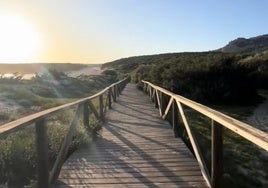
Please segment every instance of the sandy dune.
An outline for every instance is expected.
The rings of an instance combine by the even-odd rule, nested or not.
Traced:
[[[253,125],[257,128],[262,130],[268,133],[268,95],[266,99],[263,103],[262,103],[257,106],[254,110],[253,114],[249,117],[247,118],[247,122],[252,125]]]
[[[73,71],[68,72],[67,74],[71,77],[76,77],[80,75],[100,75],[104,70],[105,69],[101,69],[101,65],[97,64],[99,65],[90,65],[85,68],[79,70]]]

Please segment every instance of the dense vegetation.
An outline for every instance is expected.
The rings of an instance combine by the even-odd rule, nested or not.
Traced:
[[[138,83],[143,79],[150,81],[158,85],[174,92],[195,100],[203,102],[224,103],[238,103],[243,104],[254,101],[257,97],[257,89],[262,88],[268,88],[268,51],[252,55],[246,55],[216,52],[188,53],[182,53],[166,54],[134,57],[122,59],[105,64],[104,67],[109,67],[117,70],[123,73],[130,73],[134,82]]]
[[[268,89],[268,51],[264,51],[256,53],[243,54],[233,53],[224,53],[215,51],[213,52],[191,53],[178,53],[131,57],[118,60],[105,64],[104,66],[118,71],[124,74],[131,74],[133,82],[140,84],[141,80],[147,80],[153,83],[179,94],[208,105],[236,118],[244,121],[252,112],[252,108],[260,98],[258,95],[258,89]],[[268,184],[267,180],[268,174],[266,169],[268,168],[267,153],[247,141],[231,131],[224,129],[224,165],[222,183],[223,187],[266,187]],[[186,112],[189,123],[197,139],[208,167],[210,167],[211,141],[211,133],[210,120],[198,113],[186,108]],[[180,135],[188,146],[191,147],[189,141],[186,131],[182,127],[180,131]],[[246,109],[248,105],[251,106]]]
[[[41,73],[31,80],[22,80],[18,74],[11,78],[0,78],[0,101],[8,107],[0,109],[0,125],[30,114],[49,108],[75,100],[78,98],[85,97],[95,93],[114,82],[117,81],[117,74],[113,71],[105,71],[102,75],[96,76],[90,76],[82,75],[77,78],[73,78],[69,77],[64,73],[53,69],[49,69]],[[8,137],[0,139],[0,187],[6,185],[9,187],[21,187],[30,183],[30,181],[36,179],[36,165],[35,136],[35,130],[33,124],[24,129],[11,134]],[[50,169],[55,160],[62,141],[66,134],[75,112],[75,108],[55,115],[47,119],[49,146],[49,155]],[[75,150],[79,145],[90,141],[91,139],[86,129],[83,125],[82,120],[80,120],[69,153]],[[91,114],[90,119],[90,124],[93,128],[97,126],[99,122]]]

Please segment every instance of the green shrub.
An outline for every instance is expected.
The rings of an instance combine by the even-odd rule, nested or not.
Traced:
[[[35,129],[33,125],[28,127],[15,133],[10,134],[7,138],[0,141],[0,175],[0,185],[8,182],[8,185],[11,186],[25,185],[30,183],[30,180],[36,180],[36,154],[35,133]],[[71,122],[74,114],[74,110],[68,110],[68,111],[61,113],[51,117],[47,122],[47,130],[49,149],[49,168],[51,169],[55,161],[57,156],[63,140],[66,136]],[[88,131],[84,126],[82,122],[82,118],[80,118],[76,130],[75,134],[73,138],[72,143],[69,149],[69,155],[74,151],[82,144],[89,143],[91,139],[88,133]]]
[[[34,178],[36,163],[35,164],[36,159],[35,144],[35,132],[33,128],[29,126],[29,128],[17,132],[12,134],[5,139],[0,141],[0,170],[1,168],[0,184],[3,183],[8,182],[10,186],[14,185],[23,184],[27,183],[30,179]]]
[[[17,79],[10,79],[0,78],[1,100],[7,100],[14,101],[18,109],[11,112],[0,111],[1,123],[5,123],[36,112],[64,104],[82,97],[86,97],[107,86],[114,81],[114,77],[115,73],[110,71],[103,75],[95,76],[82,76],[78,78],[71,78],[61,72],[54,70],[34,79],[26,81]],[[35,129],[32,124],[24,129],[11,134],[6,138],[0,139],[0,187],[5,184],[11,187],[20,187],[23,185],[31,183],[34,186],[36,178],[36,160]],[[47,130],[49,146],[49,167],[52,167],[61,146],[63,140],[66,135],[75,113],[76,107],[56,114],[47,118]],[[79,145],[90,142],[91,138],[90,130],[96,131],[100,128],[99,123],[91,114],[90,119],[90,129],[84,127],[82,119],[80,117],[68,154],[69,155],[79,147]],[[97,101],[93,101],[94,105],[98,105]]]
[[[157,85],[194,100],[202,102],[223,103],[247,103],[253,101],[257,98],[257,85],[258,80],[261,74],[255,75],[253,68],[249,68],[238,61],[241,56],[212,52],[208,52],[206,53],[195,53],[167,54],[165,59],[165,54],[156,56],[154,56],[154,63],[142,62],[140,64],[132,73],[132,80],[137,83],[144,79],[145,79]]]

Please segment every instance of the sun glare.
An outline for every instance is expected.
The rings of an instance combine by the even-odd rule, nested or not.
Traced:
[[[29,22],[18,15],[12,14],[0,14],[0,63],[18,63],[29,62],[34,61],[35,56],[36,56],[40,41],[39,34],[30,22]]]

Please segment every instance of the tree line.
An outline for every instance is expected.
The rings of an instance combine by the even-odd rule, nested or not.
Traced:
[[[131,57],[118,60],[105,64],[104,67],[112,68],[122,73],[126,73],[131,74],[132,79],[135,83],[139,83],[143,80],[147,80],[151,82],[188,98],[202,102],[223,103],[240,103],[242,104],[255,101],[258,97],[257,92],[258,89],[268,89],[268,51],[252,55],[216,52],[204,52],[176,53]]]

